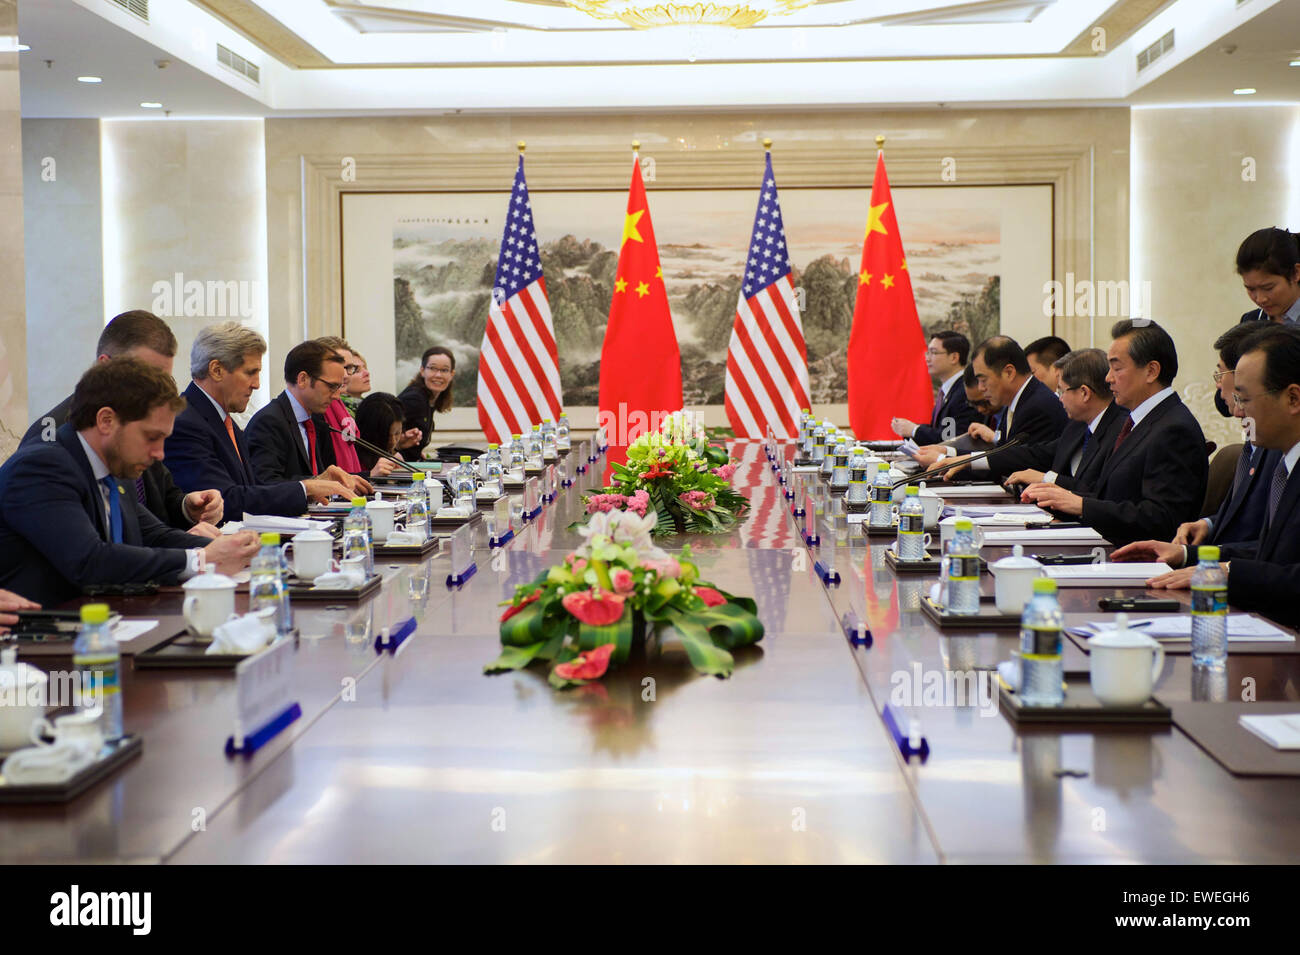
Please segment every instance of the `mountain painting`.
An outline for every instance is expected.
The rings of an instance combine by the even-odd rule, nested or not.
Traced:
[[[475,405],[478,353],[488,314],[507,192],[412,195],[437,212],[429,215],[397,215],[392,234],[396,381],[403,383],[413,376],[424,348],[434,343],[449,347],[457,357],[454,405]],[[725,360],[757,198],[756,190],[650,190],[649,202],[682,361],[684,401],[687,407],[722,405]],[[893,190],[920,319],[926,332],[953,327],[977,341],[1001,329],[1002,211],[997,188],[912,188]],[[618,240],[627,193],[611,192],[533,192],[531,198],[558,347],[565,405],[594,406],[597,402],[600,354],[618,258]],[[843,403],[847,394],[846,348],[852,321],[869,190],[859,188],[785,188],[780,195],[808,353],[812,400],[818,404]]]

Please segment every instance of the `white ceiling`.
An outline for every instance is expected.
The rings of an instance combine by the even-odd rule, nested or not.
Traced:
[[[110,0],[19,0],[20,40],[32,47],[20,60],[23,116],[150,117],[160,111],[140,108],[140,101],[161,101],[173,116],[334,115],[452,110],[736,108],[809,105],[932,108],[938,103],[975,106],[1162,105],[1181,103],[1300,102],[1300,70],[1286,64],[1300,56],[1300,0],[1171,0],[1122,44],[1097,55],[1061,56],[1060,52],[1118,5],[1111,0],[831,0],[747,30],[707,29],[630,30],[615,22],[594,20],[553,0],[349,0],[257,0],[256,5],[334,66],[300,69],[276,60],[252,39],[189,0],[152,0],[147,23]],[[261,68],[260,83],[254,84],[215,61],[218,41]],[[1136,53],[1173,27],[1176,47],[1139,75]],[[87,72],[105,78],[93,87],[75,81]],[[1233,88],[1257,87],[1255,98],[1233,97]]]

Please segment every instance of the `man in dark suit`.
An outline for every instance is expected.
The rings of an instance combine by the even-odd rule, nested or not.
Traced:
[[[1010,448],[993,458],[991,473],[1005,484],[1024,485],[1045,482],[1073,490],[1090,487],[1098,478],[1127,413],[1113,401],[1106,378],[1109,371],[1106,354],[1099,349],[1082,349],[1068,353],[1054,362],[1060,386],[1059,395],[1070,421],[1058,440]]]
[[[1248,434],[1240,455],[1230,490],[1214,515],[1180,525],[1171,543],[1183,549],[1176,560],[1177,550],[1154,540],[1139,541],[1113,552],[1113,560],[1167,560],[1177,567],[1195,564],[1196,547],[1203,544],[1219,546],[1237,542],[1258,540],[1264,521],[1269,487],[1273,471],[1281,459],[1282,451],[1263,448],[1253,442]],[[1263,327],[1252,323],[1239,323],[1219,337],[1214,344],[1220,355],[1215,375],[1219,396],[1231,401],[1235,386],[1235,372],[1243,342]],[[1233,406],[1237,417],[1244,418],[1244,412],[1240,406]]]
[[[1300,328],[1265,326],[1244,340],[1235,373],[1234,402],[1253,424],[1256,445],[1281,453],[1281,459],[1269,480],[1263,527],[1257,540],[1221,545],[1219,558],[1228,578],[1228,602],[1233,607],[1259,612],[1287,625],[1300,624],[1300,531],[1300,480],[1292,480],[1300,454]],[[1175,589],[1188,588],[1195,565],[1177,569],[1148,581],[1148,586]],[[1184,558],[1181,545],[1158,544],[1149,555],[1132,559],[1162,559],[1176,567]]]
[[[1026,488],[1021,499],[1078,519],[1118,545],[1154,536],[1170,538],[1182,522],[1195,519],[1203,502],[1208,478],[1208,465],[1202,429],[1171,386],[1177,372],[1177,355],[1171,336],[1155,322],[1124,320],[1112,327],[1112,343],[1108,351],[1109,383],[1116,402],[1129,410],[1095,485],[1076,493],[1054,484],[1038,483]]]
[[[47,605],[69,600],[91,585],[116,585],[156,581],[170,585],[202,571],[207,562],[230,574],[244,568],[259,544],[252,533],[203,538],[167,526],[142,507],[126,489],[151,463],[162,459],[164,440],[171,430],[175,413],[184,405],[171,376],[134,358],[118,358],[92,366],[82,377],[74,393],[69,420],[57,430],[55,442],[34,442],[21,447],[0,469],[0,586]]]
[[[1239,323],[1268,322],[1287,324],[1300,324],[1300,236],[1283,229],[1267,228],[1255,231],[1244,240],[1237,252],[1236,266],[1246,292],[1257,307],[1243,314]],[[1220,394],[1215,394],[1215,406],[1225,418],[1232,414],[1227,400]]]
[[[174,430],[166,442],[166,460],[182,487],[216,487],[224,498],[227,518],[240,520],[245,513],[294,516],[305,512],[309,500],[325,501],[332,495],[350,495],[351,489],[334,480],[258,482],[252,469],[252,452],[243,430],[237,425],[231,415],[244,412],[259,383],[263,357],[268,346],[260,334],[232,320],[205,327],[196,336],[191,353],[191,382],[184,394],[187,404],[176,418]]]
[[[917,445],[927,445],[954,439],[965,434],[971,423],[981,420],[981,416],[969,404],[962,382],[970,350],[970,343],[965,335],[951,330],[936,332],[930,339],[927,352],[927,367],[937,390],[934,407],[929,424],[917,424],[903,418],[892,418],[891,427],[900,437],[911,438]]]
[[[1047,443],[1059,438],[1067,423],[1066,412],[1055,394],[1033,376],[1024,352],[1014,340],[1005,336],[994,336],[981,343],[975,350],[972,365],[979,388],[991,407],[1001,413],[998,431],[992,435],[994,447],[1000,446],[1017,437],[1021,444]],[[947,444],[937,458],[935,465],[949,462],[959,471],[966,460],[956,456],[956,448]],[[970,463],[971,474],[982,478],[990,475],[990,458],[980,458]],[[973,426],[970,433],[988,437]]]
[[[1071,351],[1069,344],[1058,336],[1051,335],[1038,338],[1023,347],[1032,372],[1036,378],[1054,392],[1058,392],[1060,388],[1060,370],[1057,362]]]
[[[352,493],[369,493],[372,489],[369,483],[358,476],[348,474],[335,464],[329,429],[323,413],[347,383],[343,357],[319,341],[308,340],[292,348],[286,357],[284,371],[286,386],[284,391],[254,415],[247,430],[253,475],[260,485],[319,478],[339,482]]]
[[[223,503],[220,493],[209,486],[197,485],[188,495],[178,487],[167,467],[159,460],[151,464],[128,491],[162,522],[197,535],[212,538],[218,535],[215,525],[223,520]],[[97,360],[103,362],[115,357],[134,357],[171,375],[178,342],[165,322],[147,311],[134,310],[119,314],[106,325],[97,344]],[[67,421],[72,398],[69,396],[45,414],[37,417],[24,435],[21,444],[55,441],[58,428]]]

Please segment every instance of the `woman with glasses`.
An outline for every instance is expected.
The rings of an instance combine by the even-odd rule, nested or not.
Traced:
[[[353,350],[352,354],[358,371],[349,374],[348,384],[341,399],[355,419],[359,405],[363,398],[371,389],[370,375],[366,360],[360,353]]]
[[[325,336],[316,340],[337,353],[343,358],[345,378],[340,394],[335,396],[325,411],[324,416],[330,427],[346,433],[330,432],[336,463],[346,471],[355,474],[362,472],[362,466],[355,447],[346,434],[356,434],[356,423],[351,412],[343,402],[342,395],[347,394],[351,380],[358,370],[356,359],[350,345],[342,338],[335,336]]]
[[[409,432],[418,429],[418,438],[400,448],[404,458],[413,461],[420,459],[434,429],[434,411],[444,413],[452,408],[452,385],[456,362],[451,351],[443,346],[430,346],[423,354],[420,368],[409,384],[398,396],[405,410],[404,424]]]

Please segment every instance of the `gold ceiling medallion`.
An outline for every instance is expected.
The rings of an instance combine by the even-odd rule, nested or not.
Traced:
[[[571,7],[598,19],[616,19],[630,27],[641,29],[665,26],[686,25],[726,26],[736,28],[753,26],[769,15],[785,15],[814,4],[818,0],[747,0],[743,3],[700,3],[690,4],[652,3],[645,0],[566,0]]]

